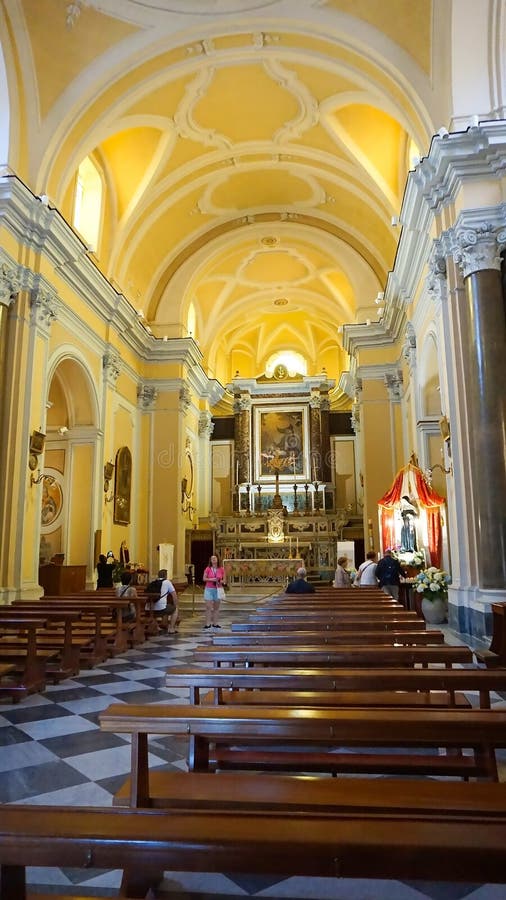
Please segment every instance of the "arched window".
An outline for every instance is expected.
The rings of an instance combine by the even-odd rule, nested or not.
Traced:
[[[187,332],[189,337],[196,339],[196,315],[195,306],[192,300],[189,306],[187,316]]]
[[[75,189],[74,202],[73,225],[93,250],[97,249],[99,241],[103,193],[103,188],[101,176],[96,166],[88,156],[81,163],[78,170]]]
[[[275,352],[268,360],[265,369],[265,373],[268,377],[272,377],[279,366],[283,367],[288,375],[292,377],[296,375],[307,375],[307,362],[301,354],[297,352],[288,350]]]

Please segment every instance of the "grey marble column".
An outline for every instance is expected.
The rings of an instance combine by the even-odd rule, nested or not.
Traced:
[[[506,582],[506,400],[505,382],[506,370],[506,327],[505,304],[501,278],[499,248],[506,237],[505,231],[498,235],[491,228],[473,229],[459,233],[459,250],[454,254],[464,276],[465,304],[462,314],[465,326],[462,330],[465,344],[462,348],[464,367],[463,372],[470,436],[472,483],[469,487],[473,494],[476,523],[479,586],[485,589],[505,588]]]

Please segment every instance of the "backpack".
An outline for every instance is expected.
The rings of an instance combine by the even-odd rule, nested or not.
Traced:
[[[159,578],[153,580],[149,583],[145,589],[146,593],[152,594],[160,596],[161,592],[161,588],[163,583],[163,579]]]

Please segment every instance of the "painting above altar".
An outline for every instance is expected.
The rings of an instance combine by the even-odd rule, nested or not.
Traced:
[[[271,407],[255,407],[255,441],[254,480],[262,482],[272,481],[277,471],[280,480],[288,481],[295,478],[309,480],[310,476],[308,445],[308,407],[301,406]]]

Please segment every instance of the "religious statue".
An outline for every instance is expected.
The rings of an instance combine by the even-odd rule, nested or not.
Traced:
[[[400,512],[403,522],[400,535],[401,543],[401,551],[410,552],[417,550],[416,518],[418,517],[418,508],[415,501],[410,500],[409,496],[405,495],[401,498],[400,505]]]

